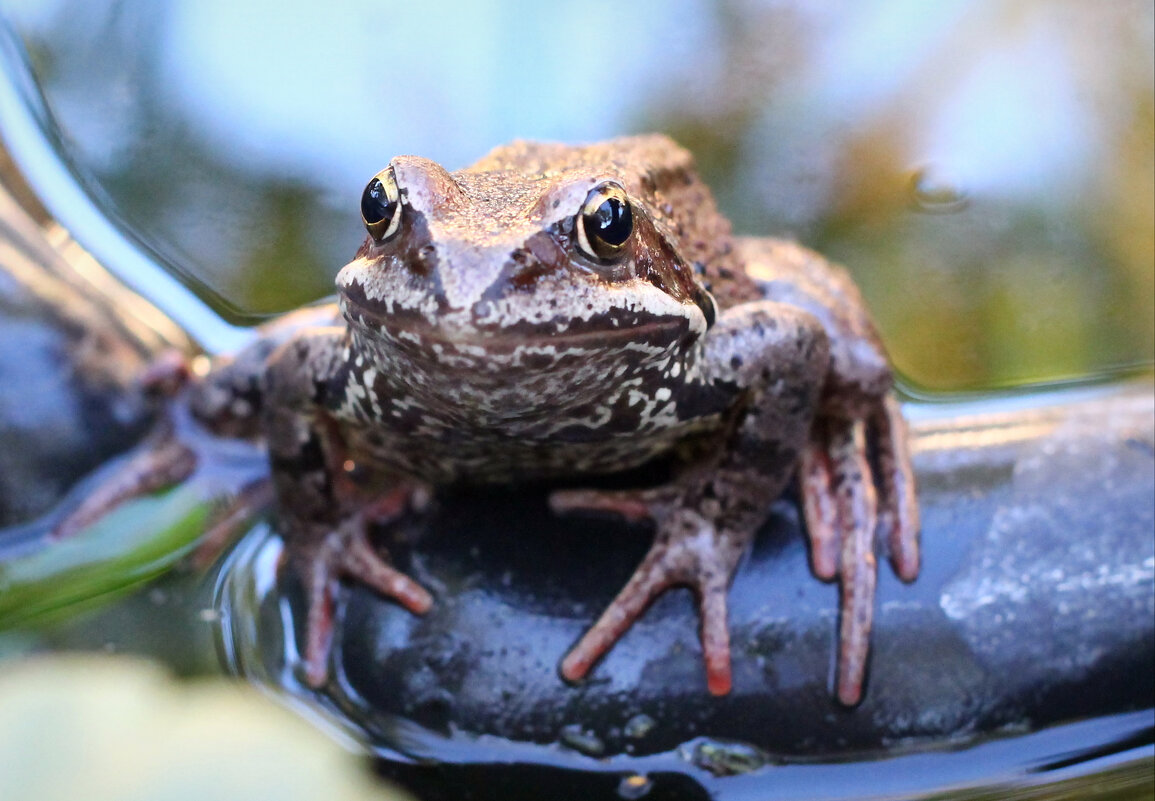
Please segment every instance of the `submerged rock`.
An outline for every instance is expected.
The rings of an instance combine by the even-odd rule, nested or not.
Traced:
[[[974,743],[1080,719],[1123,714],[1152,707],[1150,677],[1155,669],[1155,401],[1149,385],[1073,400],[1061,395],[1036,408],[917,423],[913,429],[923,517],[924,568],[917,582],[903,586],[882,566],[867,692],[861,706],[847,710],[832,695],[838,589],[811,577],[795,499],[780,499],[732,585],[730,614],[735,689],[723,698],[712,697],[705,688],[694,607],[686,590],[663,595],[581,686],[566,685],[556,671],[561,658],[627,579],[649,544],[648,532],[612,521],[553,517],[541,492],[488,491],[442,497],[431,518],[394,534],[388,546],[400,565],[434,591],[437,602],[420,618],[360,587],[346,591],[330,686],[316,695],[296,684],[293,638],[281,625],[297,600],[290,580],[257,596],[259,628],[234,636],[246,674],[287,688],[340,714],[377,744],[387,772],[407,779],[435,797],[455,797],[448,788],[480,768],[503,789],[518,786],[505,763],[590,773],[590,799],[606,771],[643,773],[647,760],[692,775],[760,774],[775,764],[871,758]],[[271,565],[274,539],[249,551]],[[230,581],[244,581],[244,559]]]

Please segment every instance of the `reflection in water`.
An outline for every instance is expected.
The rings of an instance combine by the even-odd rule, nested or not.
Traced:
[[[922,167],[912,173],[910,179],[910,188],[912,201],[916,209],[923,212],[943,214],[960,212],[965,209],[968,203],[968,195],[961,189],[958,181],[944,178],[938,168]]]

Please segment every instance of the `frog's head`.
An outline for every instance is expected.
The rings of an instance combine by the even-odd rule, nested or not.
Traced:
[[[663,138],[649,137],[584,148],[522,143],[499,149],[473,167],[451,174],[432,161],[412,156],[397,157],[367,184],[360,207],[369,235],[354,260],[337,277],[342,310],[356,336],[391,359],[403,351],[407,369],[436,369],[435,362],[467,369],[486,363],[509,372],[556,370],[558,360],[579,362],[596,354],[604,369],[616,369],[613,353],[635,368],[641,362],[670,362],[674,352],[688,347],[712,325],[716,309],[711,295],[697,282],[691,247],[684,246],[685,232],[662,192],[665,180],[688,184],[688,165],[674,176],[621,155],[623,146],[642,144],[676,147]]]

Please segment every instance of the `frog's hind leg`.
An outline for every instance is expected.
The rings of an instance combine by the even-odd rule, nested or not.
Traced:
[[[195,451],[174,437],[170,428],[166,428],[159,435],[147,441],[123,463],[117,466],[109,477],[97,486],[77,507],[54,526],[49,536],[57,540],[68,538],[96,522],[126,502],[158,491],[182,482],[192,474],[198,462]]]
[[[825,580],[839,579],[841,596],[837,680],[837,696],[840,702],[851,707],[861,700],[868,654],[877,579],[875,541],[886,541],[895,573],[904,580],[912,580],[918,573],[917,514],[912,473],[905,441],[905,427],[896,402],[888,396],[868,417],[856,419],[822,417],[815,421],[800,469],[804,513],[811,542],[812,567],[816,576]]]
[[[198,458],[194,450],[178,439],[169,410],[164,409],[155,431],[89,493],[79,505],[53,526],[48,538],[56,540],[67,539],[96,522],[123,504],[182,482],[196,469]],[[186,385],[191,374],[186,357],[175,349],[161,354],[149,365],[138,380],[139,387],[145,397],[163,401],[175,398]]]

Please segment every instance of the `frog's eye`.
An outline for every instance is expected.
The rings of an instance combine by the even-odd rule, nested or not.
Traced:
[[[611,261],[622,253],[633,231],[633,217],[629,201],[625,191],[618,183],[607,181],[600,184],[590,191],[576,220],[577,243],[584,254],[597,261]]]
[[[394,236],[400,228],[402,205],[400,201],[400,191],[391,166],[377,174],[367,185],[361,198],[361,211],[364,224],[371,237],[379,243],[387,240]]]

